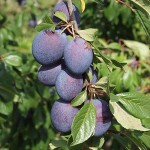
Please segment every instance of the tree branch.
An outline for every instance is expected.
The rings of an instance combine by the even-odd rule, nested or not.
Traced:
[[[76,19],[74,14],[73,7],[72,0],[67,0],[69,12],[71,21],[73,24],[73,26],[76,32],[78,29],[78,27]]]

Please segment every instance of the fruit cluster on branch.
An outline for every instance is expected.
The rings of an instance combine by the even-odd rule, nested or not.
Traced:
[[[57,25],[55,31],[48,29],[40,31],[36,36],[33,41],[32,46],[32,53],[35,59],[38,63],[42,65],[38,71],[38,77],[39,81],[45,85],[50,86],[55,86],[57,92],[60,97],[60,99],[55,102],[52,107],[51,112],[51,118],[53,126],[60,132],[67,133],[65,132],[70,132],[72,123],[75,116],[79,110],[83,106],[76,107],[71,106],[71,101],[88,85],[85,85],[86,76],[85,75],[88,69],[91,72],[92,76],[91,82],[90,80],[88,84],[93,84],[98,81],[98,76],[92,65],[93,59],[93,51],[91,45],[84,39],[79,36],[80,35],[68,39],[68,35],[73,36],[64,29],[65,28],[61,22],[60,18],[56,17],[55,14],[58,11],[63,12],[67,18],[67,22],[70,22],[70,16],[67,3],[65,2],[59,2],[55,7],[52,14],[52,18],[53,22]],[[99,99],[91,99],[96,109],[96,124],[94,136],[100,136],[107,131],[111,124],[111,114],[107,102],[103,100]],[[80,23],[80,14],[77,7],[73,6],[74,13],[78,26]],[[90,103],[89,99],[84,103]],[[62,24],[62,26],[59,25]]]

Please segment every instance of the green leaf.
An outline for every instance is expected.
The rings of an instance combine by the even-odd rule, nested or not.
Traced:
[[[61,139],[57,140],[52,140],[52,141],[49,145],[50,149],[53,150],[60,147],[63,148],[67,147],[67,141],[63,140],[64,139]]]
[[[99,138],[93,137],[92,142],[89,144],[92,146],[88,147],[91,149],[89,150],[100,150],[104,144],[105,140],[103,137]]]
[[[111,59],[105,55],[101,53],[99,47],[98,49],[97,43],[95,40],[92,44],[92,46],[93,46],[95,51],[94,52],[96,56],[96,58],[100,60],[99,56],[100,57],[101,57],[106,64],[109,71],[113,70],[111,69],[112,63]]]
[[[134,137],[130,134],[123,134],[131,141],[141,150],[148,150],[144,144],[140,142],[140,140],[136,137]]]
[[[53,31],[54,33],[56,26],[55,24],[51,26],[51,31]]]
[[[116,134],[113,134],[113,136],[123,147],[124,148],[127,150],[131,150],[131,145],[130,145],[128,140],[124,137]]]
[[[103,60],[106,64],[111,66],[112,65],[112,61],[105,55],[101,53],[100,54],[100,55]]]
[[[108,81],[108,77],[106,76],[105,76],[101,78],[94,84],[97,85],[102,85],[107,86]]]
[[[130,129],[142,131],[149,131],[149,129],[143,127],[141,123],[140,119],[134,117],[126,112],[118,103],[114,102],[111,102],[110,100],[110,109],[112,113],[118,122],[119,123],[125,128],[128,129]]]
[[[142,43],[135,41],[127,40],[123,40],[123,41],[127,47],[128,47],[138,56],[142,59],[144,60],[150,56],[150,54],[149,47],[146,45]]]
[[[119,6],[115,1],[111,0],[109,5],[104,9],[104,14],[108,21],[110,22],[114,21],[115,23],[116,21],[118,18],[117,18],[119,14],[119,11],[112,11],[115,10],[119,10]]]
[[[118,102],[119,100],[119,98],[115,95],[112,93],[110,93],[110,98],[111,102]]]
[[[121,63],[113,59],[111,59],[112,62],[115,66],[120,68],[124,70],[124,68],[123,67],[127,64],[125,63]]]
[[[98,30],[96,29],[88,28],[90,29],[80,30],[77,31],[80,36],[87,41],[94,41],[94,39],[95,35]]]
[[[33,115],[33,121],[35,125],[35,128],[38,129],[42,126],[44,121],[45,121],[45,116],[43,112],[41,111],[43,111],[41,105],[39,105],[36,109]]]
[[[54,24],[54,23],[50,17],[51,16],[46,15],[43,19],[43,23]]]
[[[121,45],[117,43],[113,42],[115,43],[110,43],[108,46],[108,48],[116,50],[120,50],[119,51],[121,50]]]
[[[150,108],[149,110],[150,102],[150,97],[143,94],[142,94],[135,92],[129,92],[125,93],[121,93],[116,95],[119,97],[119,101],[125,108],[129,113],[136,117],[140,119],[149,118],[150,118]]]
[[[67,17],[64,13],[60,11],[56,11],[54,15],[63,21],[67,23]]]
[[[150,37],[150,26],[149,25],[150,19],[145,16],[145,14],[144,14],[140,11],[139,10],[135,10],[135,13],[137,17],[141,23],[143,27],[143,28],[146,33],[148,37],[149,39]]]
[[[12,112],[13,108],[13,102],[12,101],[8,102],[5,102],[5,103],[2,101],[0,101],[0,113],[6,115],[8,115]]]
[[[109,77],[107,76],[103,76],[105,77],[102,77],[99,81],[95,83],[94,88],[98,89],[102,89],[105,94],[106,92],[108,96],[110,94],[109,83]]]
[[[94,105],[92,104],[94,103],[88,103],[84,105],[77,114],[74,119],[72,124],[72,128],[71,133],[73,138],[73,142],[72,145],[76,145],[82,143],[88,139],[92,134],[94,131],[95,126],[96,122],[96,110]]]
[[[87,76],[90,82],[91,82],[93,78],[92,71],[91,72],[89,68],[86,72],[87,74]]]
[[[85,90],[83,91],[76,96],[71,102],[71,105],[75,107],[76,106],[78,106],[82,104],[87,98],[87,91]]]
[[[107,56],[101,53],[99,51],[95,49],[96,51],[98,51],[99,54],[99,56],[96,56],[97,59],[101,61],[101,58],[103,59],[103,61],[104,61],[108,69],[111,72],[112,71],[112,63],[111,60]],[[101,58],[100,57],[101,57]]]
[[[82,13],[83,12],[83,9],[84,8],[83,5],[82,5],[81,0],[72,0],[73,4],[77,7],[80,13]],[[83,7],[83,8],[82,8]]]
[[[5,57],[4,58],[5,63],[10,64],[8,65],[16,66],[17,67],[22,65],[22,58],[20,56],[16,55],[9,55]]]
[[[20,28],[23,26],[23,19],[25,14],[22,12],[18,13],[17,12],[16,19],[16,26]]]
[[[105,140],[102,136],[102,138],[100,138],[100,140],[98,148],[102,148],[103,144],[104,145]]]
[[[144,119],[141,120],[143,126],[150,129],[150,118],[146,118]]]
[[[143,12],[146,16],[150,16],[150,1],[148,0],[130,0],[135,7],[139,10]]]
[[[47,29],[51,28],[52,30],[53,31],[56,26],[57,25],[46,23],[41,23],[34,28],[39,32],[45,29]]]
[[[134,11],[142,25],[149,38],[150,38],[150,28],[149,24],[150,20],[150,1],[148,0],[130,0],[133,5],[136,9],[135,11]]]
[[[150,132],[141,132],[143,133],[139,132],[135,131],[137,132],[133,132],[135,136],[136,137],[138,137],[150,150]]]

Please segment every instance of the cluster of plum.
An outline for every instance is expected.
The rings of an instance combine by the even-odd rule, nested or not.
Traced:
[[[45,85],[51,86],[55,85],[57,93],[61,98],[55,102],[52,107],[51,112],[51,118],[53,126],[57,129],[57,131],[65,133],[70,131],[71,129],[72,122],[75,116],[79,110],[79,108],[71,106],[70,101],[82,91],[84,83],[83,75],[88,69],[92,72],[93,77],[92,81],[93,83],[97,81],[97,75],[91,66],[93,59],[93,52],[88,42],[83,39],[79,37],[73,38],[72,40],[68,40],[67,36],[61,29],[57,29],[53,32],[50,28],[42,31],[37,34],[33,41],[32,46],[32,51],[33,55],[37,62],[42,65],[38,72],[38,77],[39,81]],[[97,112],[96,119],[95,136],[100,136],[107,131],[111,124],[111,114],[107,102],[103,100],[99,99],[93,99],[92,101],[95,106]],[[67,17],[68,22],[70,17],[66,1],[60,3],[54,8],[52,20],[57,24],[60,20],[53,15],[57,11],[62,11]],[[80,15],[77,8],[73,6],[76,18],[79,24]],[[89,102],[87,99],[87,103]]]

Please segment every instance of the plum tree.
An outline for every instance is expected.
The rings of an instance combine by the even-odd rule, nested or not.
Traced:
[[[59,23],[61,20],[55,16],[54,15],[56,11],[60,11],[64,13],[66,15],[67,19],[67,21],[70,21],[70,16],[68,8],[68,6],[67,2],[61,2],[57,4],[54,9],[52,14],[52,18],[55,23]],[[73,8],[76,20],[79,25],[80,22],[80,13],[77,7],[73,5]]]
[[[71,101],[75,96],[81,92],[83,85],[83,79],[81,75],[74,75],[71,73],[66,69],[67,70],[62,70],[58,76],[56,80],[56,85],[55,83],[56,89],[56,90],[59,96],[66,101]]]
[[[59,73],[61,72],[62,68],[62,63],[60,60],[59,62],[53,65],[45,66],[41,66],[38,72],[38,80],[45,85],[55,85],[56,79]]]
[[[56,100],[52,107],[51,112],[51,120],[53,125],[56,129],[57,131],[65,133],[65,132],[69,132],[71,129],[72,122],[75,116],[78,111],[78,109],[74,107],[71,106],[70,103],[67,103],[65,102],[61,99],[60,98],[57,102]]]
[[[65,33],[62,33],[61,35],[61,30],[55,30],[55,32],[52,32],[49,28],[48,30],[44,30],[38,33],[34,39],[32,45],[32,53],[34,57],[37,61],[38,62],[43,65],[50,65],[55,63],[61,59],[63,55],[64,49],[66,45],[68,42],[68,40]]]
[[[112,114],[111,113],[107,102],[101,99],[92,99],[92,101],[96,109],[96,124],[94,134],[94,136],[101,136],[108,130],[111,125]],[[89,103],[89,99],[87,102]]]
[[[89,68],[90,73],[91,71],[92,77],[91,83],[96,83],[98,79],[98,75],[96,71],[94,70],[92,66],[90,67]]]
[[[76,38],[74,39],[68,43],[68,44],[65,48],[64,53],[64,57],[66,65],[72,73],[77,74],[82,74],[88,69],[91,64],[93,60],[93,53],[91,47],[89,45],[84,39],[80,38]]]

